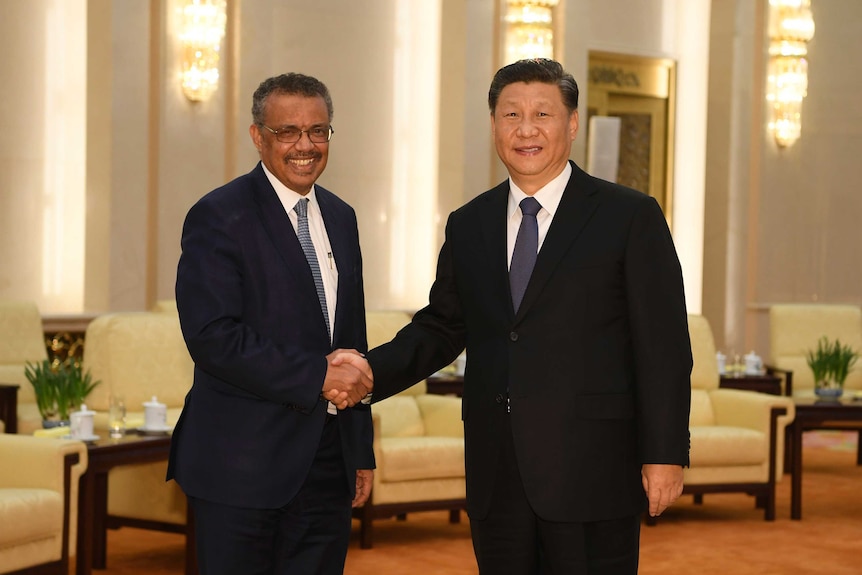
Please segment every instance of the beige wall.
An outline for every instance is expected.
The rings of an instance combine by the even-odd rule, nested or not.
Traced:
[[[417,307],[425,299],[448,212],[500,180],[500,166],[493,153],[488,126],[487,87],[494,70],[495,5],[491,0],[439,0],[439,35],[426,41],[439,62],[424,73],[395,78],[395,50],[405,42],[396,23],[406,0],[331,0],[318,4],[270,0],[230,0],[231,25],[222,55],[222,84],[212,100],[192,105],[179,90],[174,0],[80,0],[79,16],[86,24],[85,91],[85,194],[78,223],[87,233],[69,239],[70,248],[85,254],[81,272],[64,303],[44,293],[46,261],[43,248],[46,176],[56,159],[45,152],[47,15],[59,0],[6,0],[0,3],[0,52],[17,55],[1,59],[0,136],[0,297],[35,299],[46,313],[146,308],[156,299],[172,297],[182,218],[199,196],[253,166],[257,158],[247,136],[251,92],[264,77],[291,70],[317,75],[330,86],[335,104],[334,136],[330,164],[320,180],[357,209],[365,258],[368,308]],[[811,45],[809,96],[805,103],[803,137],[793,148],[778,151],[762,129],[762,31],[765,0],[727,0],[712,3],[708,53],[689,49],[698,30],[690,11],[699,10],[709,18],[709,0],[564,0],[565,49],[561,59],[583,85],[590,49],[677,59],[680,97],[690,105],[679,108],[677,148],[689,154],[685,178],[676,178],[674,225],[690,289],[715,327],[719,346],[765,351],[764,310],[770,301],[862,301],[860,271],[862,195],[854,192],[853,173],[862,145],[862,118],[854,101],[862,76],[854,72],[846,55],[860,53],[860,39],[851,27],[862,11],[856,0],[833,0],[813,4],[818,29]],[[432,192],[393,188],[393,170],[396,93],[436,84],[438,126],[429,158],[417,158],[416,174],[432,166],[436,183]],[[393,250],[394,223],[406,197],[409,221],[428,231]],[[392,291],[392,272],[410,275],[405,294]],[[584,162],[583,137],[572,152],[576,161]],[[675,226],[680,221],[696,222],[685,233]],[[709,105],[697,91],[706,88],[708,71]],[[413,271],[400,273],[408,257]]]
[[[862,41],[854,25],[862,13],[862,4],[851,0],[833,0],[811,3],[817,29],[809,48],[809,90],[803,105],[802,138],[790,148],[780,150],[765,130],[763,36],[759,33],[765,21],[766,0],[714,3],[709,112],[709,144],[707,158],[707,197],[705,233],[704,311],[714,326],[718,346],[738,353],[753,349],[768,357],[768,306],[777,302],[862,303],[862,226],[862,195],[856,192],[855,174],[862,151],[862,113],[855,102],[862,80],[854,54],[862,53]]]

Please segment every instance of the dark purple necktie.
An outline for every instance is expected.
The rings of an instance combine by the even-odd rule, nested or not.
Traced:
[[[522,212],[522,219],[517,235],[512,257],[509,274],[513,305],[516,314],[519,308],[536,261],[538,248],[538,225],[536,216],[541,206],[534,197],[526,197],[520,203],[520,208]]]

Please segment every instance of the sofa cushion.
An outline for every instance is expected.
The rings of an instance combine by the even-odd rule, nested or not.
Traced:
[[[397,395],[372,406],[372,412],[381,415],[381,436],[386,438],[397,437],[417,437],[425,435],[425,428],[420,410],[414,397]]]
[[[691,389],[691,402],[689,422],[690,426],[708,426],[715,424],[715,417],[710,397],[706,390],[698,389]]]
[[[764,433],[745,428],[718,426],[692,426],[690,430],[691,438],[691,448],[690,453],[691,467],[720,465],[739,466],[760,464],[766,461],[768,457],[768,438]]]
[[[183,339],[178,316],[172,313],[134,312],[123,312],[102,315],[91,322],[87,328],[84,367],[89,369],[94,380],[99,380],[103,383],[96,387],[87,400],[87,406],[98,411],[108,411],[110,394],[122,396],[129,411],[141,411],[143,403],[156,396],[158,400],[170,407],[181,407],[192,384],[194,366]]]
[[[426,434],[432,436],[464,437],[464,430],[461,416],[462,412],[461,398],[432,394],[415,396],[416,403],[420,410]]]
[[[465,476],[464,460],[464,442],[462,438],[444,437],[429,437],[384,437],[381,441],[384,465],[379,465],[378,472],[382,472],[382,481],[387,482],[433,479]]]
[[[3,519],[0,523],[0,548],[10,547],[47,538],[60,537],[63,519],[63,506],[62,495],[55,491],[46,489],[4,488],[0,490],[0,515]]]

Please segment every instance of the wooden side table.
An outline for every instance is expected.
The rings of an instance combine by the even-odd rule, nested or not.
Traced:
[[[837,400],[827,401],[814,398],[806,398],[794,397],[796,414],[794,421],[788,426],[786,439],[789,449],[791,481],[791,520],[800,520],[802,516],[802,436],[807,431],[822,429],[859,431],[859,442],[857,456],[857,464],[862,466],[862,414],[862,402],[849,397],[843,397]]]
[[[88,452],[88,466],[80,481],[79,494],[76,575],[90,575],[94,569],[106,569],[108,514],[107,510],[108,490],[108,473],[113,467],[168,460],[171,440],[170,435],[139,435],[128,431],[124,438],[114,439],[106,437],[87,444]],[[185,575],[197,573],[192,509],[187,508]]]
[[[776,375],[765,374],[759,375],[740,374],[738,375],[721,375],[720,380],[720,388],[726,388],[737,389],[760,392],[775,395],[782,395],[781,383],[782,378]]]
[[[12,384],[4,384],[0,383],[0,418],[4,423],[5,429],[5,433],[17,433],[17,397],[19,386]]]
[[[463,376],[460,375],[454,374],[434,374],[426,379],[427,390],[429,394],[454,395],[461,397],[463,393]]]

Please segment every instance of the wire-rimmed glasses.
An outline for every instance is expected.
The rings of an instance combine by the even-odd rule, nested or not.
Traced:
[[[306,130],[302,130],[294,126],[289,126],[278,129],[273,129],[263,124],[259,125],[273,134],[280,143],[297,143],[301,138],[303,133],[307,134],[309,139],[313,143],[326,143],[330,141],[334,130],[331,125],[325,126],[314,126]]]

